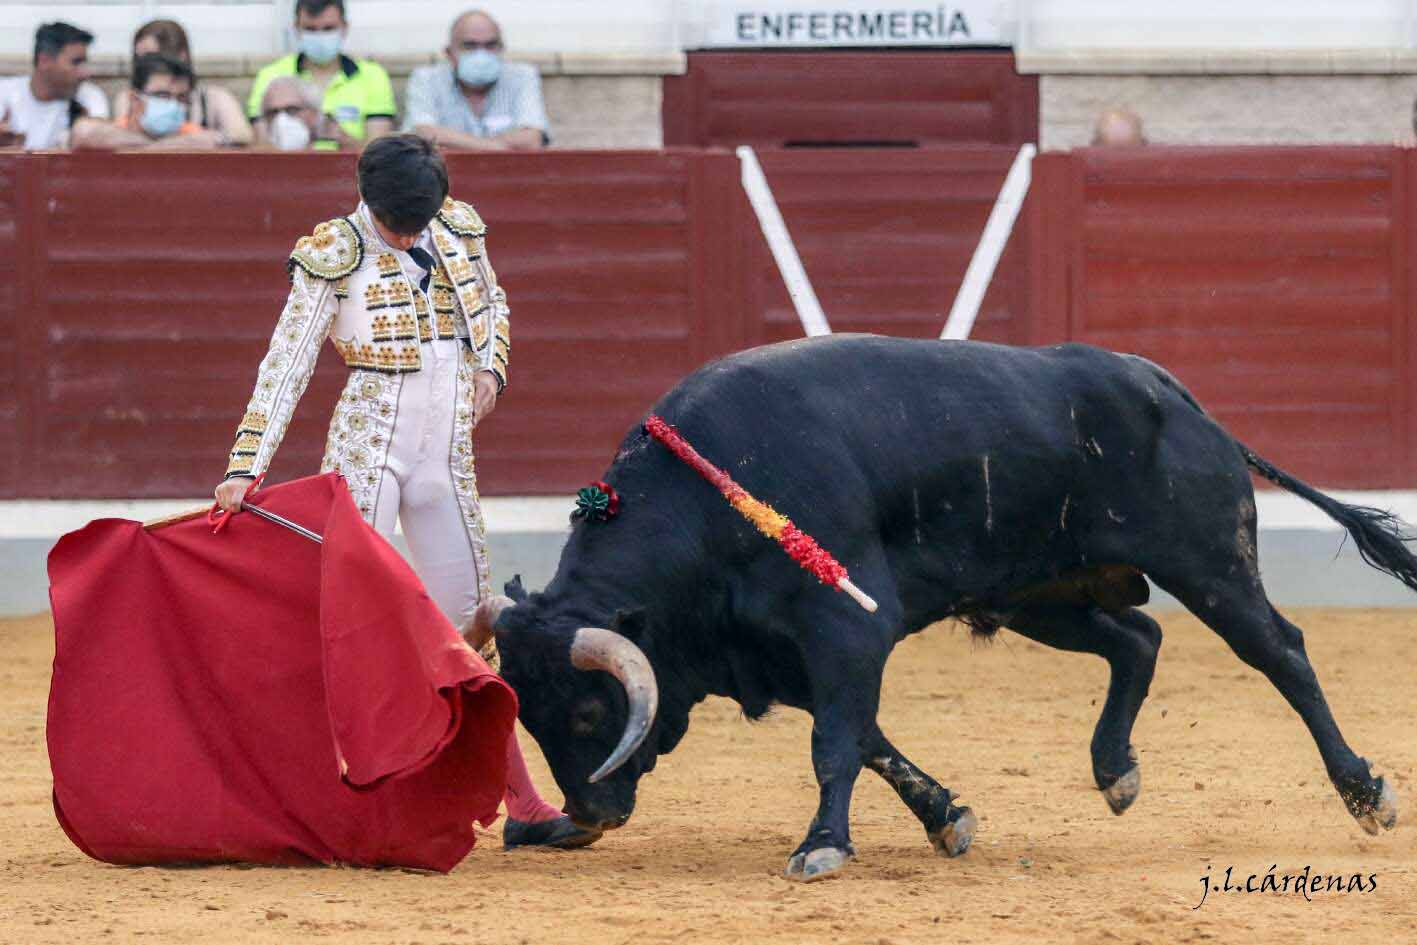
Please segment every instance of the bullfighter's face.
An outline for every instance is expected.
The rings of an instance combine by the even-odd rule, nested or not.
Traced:
[[[623,826],[634,810],[638,778],[653,765],[653,751],[649,744],[639,745],[619,766],[593,783],[591,778],[617,750],[633,720],[627,688],[608,671],[588,671],[573,664],[577,627],[551,628],[539,621],[533,604],[523,604],[505,611],[496,625],[502,675],[517,693],[520,705],[519,718],[538,743],[566,800],[566,811],[579,826],[607,830]]]

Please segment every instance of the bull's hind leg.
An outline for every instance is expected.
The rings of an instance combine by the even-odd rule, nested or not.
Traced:
[[[902,755],[878,729],[865,747],[865,765],[883,778],[921,822],[930,841],[939,854],[953,857],[964,853],[971,844],[978,820],[969,807],[956,807],[953,802],[957,795],[941,785]]]
[[[1157,623],[1139,610],[1130,608],[1110,613],[1094,605],[1048,604],[1023,608],[1008,616],[1005,625],[1023,636],[1052,647],[1068,651],[1093,653],[1106,659],[1112,672],[1106,700],[1090,743],[1094,778],[1113,813],[1120,815],[1130,807],[1140,792],[1140,774],[1136,755],[1130,744],[1131,732],[1141,706],[1149,691],[1162,635]]]
[[[1257,573],[1242,572],[1243,578],[1226,577],[1207,581],[1186,580],[1175,585],[1158,578],[1158,582],[1179,599],[1206,624],[1216,631],[1242,660],[1265,675],[1303,719],[1319,749],[1328,774],[1352,816],[1371,834],[1396,826],[1398,802],[1390,785],[1371,775],[1368,762],[1355,754],[1345,741],[1333,717],[1306,654],[1302,631],[1280,615],[1265,598]]]

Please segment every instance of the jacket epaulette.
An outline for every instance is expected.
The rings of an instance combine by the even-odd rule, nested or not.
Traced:
[[[313,277],[328,281],[341,279],[351,274],[360,266],[364,255],[364,245],[358,230],[348,218],[341,217],[317,225],[311,235],[300,238],[287,261],[287,270],[292,276],[297,266]]]
[[[448,197],[436,217],[452,232],[460,236],[480,237],[485,234],[486,228],[479,215],[471,205],[460,201],[456,201]]]

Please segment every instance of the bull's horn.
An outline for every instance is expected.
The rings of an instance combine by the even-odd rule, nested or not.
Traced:
[[[500,595],[493,595],[479,602],[472,617],[462,629],[461,634],[466,642],[475,650],[481,652],[494,633],[494,627],[501,613],[507,608],[516,605],[511,598]]]
[[[572,665],[581,670],[602,670],[615,677],[623,685],[629,704],[629,715],[623,735],[612,754],[588,780],[592,783],[597,782],[619,768],[643,742],[649,732],[657,713],[658,693],[654,672],[646,656],[636,645],[622,635],[603,628],[585,627],[576,632],[570,651]]]

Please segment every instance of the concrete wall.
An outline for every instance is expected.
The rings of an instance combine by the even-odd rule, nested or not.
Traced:
[[[1417,96],[1417,75],[1127,75],[1045,74],[1040,77],[1040,145],[1046,149],[1064,150],[1089,144],[1097,116],[1107,107],[1126,107],[1140,116],[1150,143],[1187,145],[1296,144],[1410,144],[1413,139],[1413,104]]]

